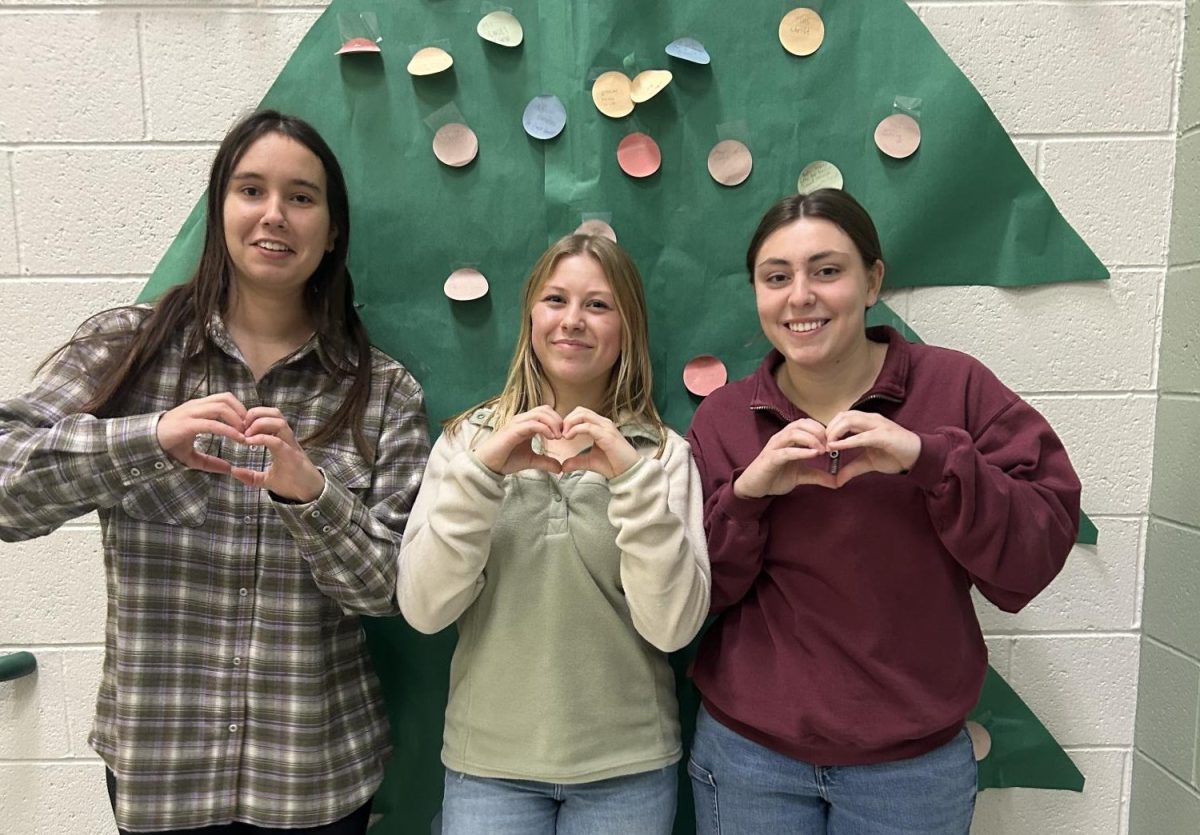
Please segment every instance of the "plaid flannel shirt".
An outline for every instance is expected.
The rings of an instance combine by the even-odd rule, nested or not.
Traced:
[[[341,403],[349,383],[318,394],[325,377],[315,338],[281,361],[257,383],[220,321],[212,322],[208,334],[218,348],[205,381],[195,362],[185,372],[182,333],[126,400],[125,416],[101,419],[77,411],[94,386],[93,370],[104,364],[115,347],[76,346],[57,360],[29,394],[0,403],[0,536],[9,541],[42,536],[73,518],[97,509],[102,527],[108,596],[105,656],[91,744],[118,777],[117,825],[129,830],[193,828],[238,820],[262,827],[312,827],[340,819],[367,801],[379,784],[390,748],[386,717],[358,615],[395,615],[396,555],[429,450],[421,387],[399,363],[373,350],[371,390],[363,430],[376,449],[373,462],[360,457],[349,433],[308,453],[327,475],[323,494],[308,504],[285,504],[227,477],[187,469],[165,453],[156,438],[159,415],[176,405],[176,383],[182,373],[195,397],[229,390],[248,408],[259,405],[279,407],[301,439],[326,420]],[[239,466],[266,468],[267,451],[212,436],[205,449]],[[133,331],[146,307],[97,315],[85,328]]]

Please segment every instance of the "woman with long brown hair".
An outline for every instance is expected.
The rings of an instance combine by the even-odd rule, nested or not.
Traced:
[[[365,833],[371,801],[389,752],[387,723],[358,616],[395,614],[396,555],[428,450],[421,388],[400,364],[371,347],[356,311],[347,263],[351,219],[344,179],[334,154],[314,129],[300,119],[262,110],[232,127],[215,156],[209,180],[205,244],[196,274],[153,304],[114,309],[94,316],[49,360],[33,391],[0,404],[0,536],[9,541],[44,535],[68,520],[98,510],[102,528],[108,597],[105,656],[91,743],[106,763],[110,797],[120,831]]]
[[[1043,417],[976,359],[957,351],[908,342],[892,327],[866,327],[866,312],[878,299],[886,270],[879,235],[867,211],[845,191],[822,189],[781,199],[765,213],[749,245],[746,262],[763,333],[773,347],[756,372],[711,394],[697,410],[688,436],[702,476],[712,570],[712,623],[700,644],[692,675],[703,699],[689,763],[700,835],[791,832],[836,835],[967,835],[975,808],[977,768],[964,720],[979,700],[988,656],[972,600],[971,588],[1005,611],[1017,611],[1048,585],[1062,567],[1077,534],[1080,484],[1061,442]]]
[[[552,245],[539,259],[524,286],[519,341],[501,394],[451,419],[433,451],[401,550],[398,595],[403,614],[418,631],[434,632],[457,623],[459,638],[452,665],[442,758],[446,771],[442,831],[448,835],[530,835],[562,833],[669,834],[675,814],[676,771],[681,745],[673,675],[665,654],[686,645],[697,633],[708,609],[709,579],[697,473],[685,441],[663,424],[653,403],[645,303],[640,277],[628,254],[605,238],[573,234]]]

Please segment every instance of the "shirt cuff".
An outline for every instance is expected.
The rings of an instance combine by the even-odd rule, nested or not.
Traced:
[[[157,425],[162,413],[111,418],[105,424],[107,446],[117,479],[122,486],[128,488],[150,481],[182,466],[163,449],[158,440]]]
[[[757,525],[774,500],[775,496],[766,496],[755,498],[741,498],[736,495],[733,485],[743,472],[745,468],[738,468],[732,472],[728,482],[719,494],[717,501],[713,507],[713,511],[720,513],[735,523],[742,526]]]
[[[278,514],[294,523],[288,526],[292,533],[310,539],[317,540],[329,537],[350,523],[354,506],[355,498],[348,488],[329,476],[323,468],[319,468],[325,477],[325,484],[320,494],[310,502],[299,502],[270,494]]]
[[[907,477],[923,489],[929,491],[939,486],[943,482],[945,467],[951,445],[951,439],[939,432],[928,434],[919,433],[921,448],[918,458],[908,472]]]

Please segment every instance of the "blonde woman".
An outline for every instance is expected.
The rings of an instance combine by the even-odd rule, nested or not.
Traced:
[[[459,639],[453,661],[442,758],[446,771],[442,829],[446,833],[670,833],[681,745],[673,676],[665,655],[693,639],[709,609],[709,575],[698,474],[685,441],[662,423],[652,399],[645,303],[639,274],[626,252],[605,238],[575,234],[553,244],[536,263],[523,289],[521,333],[501,394],[450,420],[433,450],[401,549],[398,588],[400,607],[412,626],[428,634],[457,623]]]

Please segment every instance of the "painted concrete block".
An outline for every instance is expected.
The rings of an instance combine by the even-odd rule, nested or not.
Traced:
[[[99,530],[61,530],[40,539],[17,543],[0,543],[0,556],[6,568],[5,583],[0,584],[0,634],[10,641],[28,645],[66,643],[99,643],[103,641],[106,595]]]
[[[104,652],[103,647],[88,648],[74,648],[63,650],[62,657],[65,686],[66,714],[71,754],[75,757],[84,758],[96,756],[87,743],[95,712],[96,698],[101,677]]]
[[[1071,757],[1087,778],[1083,793],[1016,788],[986,790],[979,795],[971,835],[1107,835],[1117,835],[1120,829],[1121,817],[1122,778],[1128,754],[1120,751],[1069,751]]]
[[[1196,832],[1200,816],[1200,794],[1195,788],[1179,782],[1156,764],[1135,751],[1133,765],[1132,797],[1129,832],[1133,835],[1170,835]]]
[[[144,138],[136,14],[116,11],[105,13],[6,14],[0,27],[0,78],[4,78],[4,93],[0,98],[0,142],[138,140]]]
[[[1135,607],[1138,589],[1140,534],[1140,521],[1128,519],[1100,519],[1097,523],[1100,532],[1099,543],[1095,546],[1077,545],[1072,551],[1062,572],[1038,597],[1019,613],[1012,615],[997,609],[975,591],[976,609],[985,632],[1004,632],[1073,631],[1077,630],[1104,631],[1130,630],[1136,628]]]
[[[1200,598],[1200,532],[1176,526],[1158,518],[1152,518],[1149,527],[1147,550],[1143,624],[1146,634],[1194,658],[1200,658],[1200,610],[1196,607]]]
[[[255,109],[297,46],[319,14],[317,10],[299,10],[285,13],[213,12],[146,14],[143,21],[143,43],[146,71],[145,82],[150,135],[156,140],[219,140],[237,119]],[[329,48],[329,72],[337,73],[336,43]],[[228,71],[231,65],[239,68],[235,74]],[[200,54],[205,60],[193,60]]]
[[[1139,693],[1136,720],[1136,748],[1185,782],[1191,782],[1197,751],[1197,712],[1200,707],[1200,660],[1188,657],[1148,639],[1142,642],[1138,689]]]
[[[50,281],[22,280],[0,281],[0,355],[5,358],[0,368],[0,398],[7,398],[29,390],[34,371],[49,353],[65,343],[83,321],[96,312],[134,301],[144,281],[140,279],[69,281]]]
[[[109,835],[116,830],[106,792],[103,765],[98,760],[91,762],[70,762],[26,765],[0,764],[0,807],[3,811],[5,832],[22,835]]]
[[[5,759],[52,759],[68,756],[70,752],[69,733],[65,714],[66,689],[60,651],[36,650],[38,667],[35,673],[13,681],[0,684],[0,751]],[[20,648],[8,647],[0,650],[1,656]]]
[[[1103,262],[1111,267],[1124,265],[1159,266],[1166,264],[1168,233],[1164,220],[1171,211],[1172,169],[1176,143],[1170,139],[1105,138],[1094,140],[1045,141],[1042,152],[1042,181],[1063,214]],[[1047,85],[1057,96],[1062,93]],[[1114,11],[1130,8],[1113,6]]]
[[[1193,393],[1200,392],[1200,264],[1191,267],[1169,270],[1167,274],[1163,308],[1159,377],[1160,391]]]
[[[1090,516],[1144,513],[1148,505],[1153,455],[1153,431],[1156,401],[1153,394],[1136,395],[1095,396],[1035,397],[1027,398],[1048,420],[1065,445],[1083,485],[1083,507]]]
[[[1156,515],[1196,527],[1200,527],[1200,492],[1197,488],[1195,463],[1200,460],[1200,400],[1167,394],[1161,398],[1158,405],[1155,432],[1154,479],[1150,505]]]
[[[173,150],[142,148],[116,149],[60,149],[16,152],[14,159],[17,210],[21,228],[20,250],[24,271],[36,275],[123,275],[150,274],[205,187],[213,152],[199,149]]]
[[[1176,160],[1174,202],[1172,216],[1169,259],[1172,264],[1192,264],[1200,262],[1200,225],[1196,222],[1200,215],[1200,131],[1183,137],[1178,142]]]
[[[1023,636],[1014,638],[1010,683],[1063,746],[1128,746],[1133,744],[1139,647],[1138,636],[1131,634],[1100,637],[1037,637]]]
[[[922,19],[956,63],[973,81],[1010,133],[1134,131],[1161,131],[1169,127],[1173,95],[1174,60],[1180,36],[1178,16],[1168,7],[1078,3],[1059,5],[1015,3],[1010,4],[927,6]]]
[[[16,219],[13,195],[10,153],[0,153],[0,275],[16,275],[19,271],[17,252]]]
[[[1010,387],[1020,391],[1086,391],[1152,388],[1159,289],[1163,280],[1163,271],[1120,271],[1107,282],[1064,283],[1025,288],[968,287],[916,288],[911,295],[908,322],[927,343],[964,350],[982,361]]]

